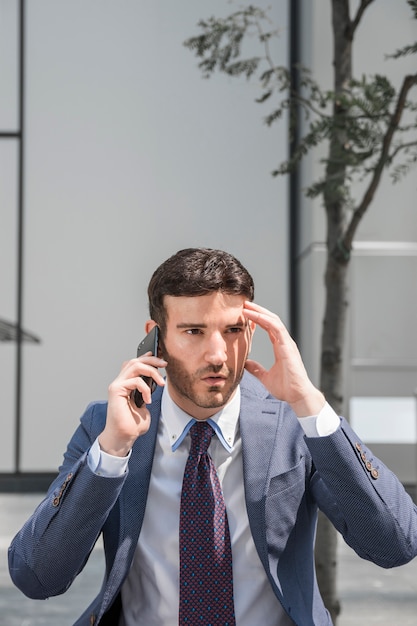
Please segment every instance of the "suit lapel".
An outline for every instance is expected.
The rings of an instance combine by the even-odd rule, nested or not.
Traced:
[[[242,397],[240,416],[240,427],[242,439],[242,446],[243,462],[246,497],[253,503],[258,502],[264,496],[270,458],[275,446],[276,436],[279,424],[278,423],[279,403],[264,400],[260,408],[259,398],[255,401],[251,398]]]
[[[268,560],[266,546],[264,539],[264,515],[265,495],[269,479],[271,464],[271,457],[276,446],[276,440],[280,422],[279,417],[281,403],[267,395],[265,389],[256,381],[246,373],[242,381],[241,390],[242,395],[240,417],[240,427],[242,442],[243,470],[244,477],[246,504],[251,530],[258,552],[266,568],[268,567]]]

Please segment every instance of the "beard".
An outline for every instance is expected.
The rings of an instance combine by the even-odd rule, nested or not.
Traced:
[[[198,407],[206,409],[219,409],[225,406],[235,391],[243,375],[244,369],[244,365],[238,373],[224,365],[218,366],[211,365],[198,369],[195,373],[190,373],[187,369],[183,361],[169,354],[165,347],[163,347],[163,358],[167,361],[166,372],[170,387],[180,396]],[[205,377],[211,374],[222,376],[224,380],[221,386],[217,385],[209,386],[203,383],[205,387],[199,391],[202,377]]]

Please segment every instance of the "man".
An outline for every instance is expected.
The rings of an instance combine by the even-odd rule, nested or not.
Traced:
[[[332,624],[316,586],[313,552],[317,508],[321,508],[358,554],[384,567],[401,566],[417,554],[417,510],[395,476],[367,449],[343,418],[338,418],[308,377],[297,348],[278,316],[254,303],[253,279],[236,258],[224,252],[207,249],[185,249],[172,256],[155,271],[148,288],[150,315],[146,331],[158,324],[160,335],[158,356],[149,354],[126,362],[109,388],[108,402],[89,405],[67,449],[61,471],[41,504],[13,541],[9,551],[9,571],[16,585],[29,597],[42,599],[65,592],[85,564],[98,536],[103,533],[107,568],[101,592],[75,624],[81,626],[96,624],[170,626],[187,624],[255,626],[326,625]],[[247,358],[256,325],[269,334],[275,362],[269,370]],[[197,484],[191,508],[204,489],[212,489],[193,518],[187,499]],[[151,377],[159,385],[153,396],[142,376]],[[216,509],[213,530],[206,518],[206,506]],[[132,398],[135,389],[142,393],[145,404],[138,408]],[[209,446],[207,455],[195,433],[203,431]],[[190,462],[201,463],[195,471],[187,469]],[[198,483],[205,471],[214,473]],[[187,482],[190,471],[194,477],[192,486]],[[166,381],[157,369],[165,367]]]

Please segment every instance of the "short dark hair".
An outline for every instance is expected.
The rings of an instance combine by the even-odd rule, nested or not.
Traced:
[[[164,296],[168,295],[176,297],[185,296],[199,296],[218,291],[233,295],[243,295],[250,301],[254,299],[254,283],[252,277],[239,260],[229,253],[220,250],[205,248],[188,248],[179,251],[164,262],[154,271],[148,286],[149,311],[150,316],[158,325],[164,336],[166,328],[166,310],[164,304]]]

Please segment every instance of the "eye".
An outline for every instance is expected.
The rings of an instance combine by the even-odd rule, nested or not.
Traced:
[[[240,333],[244,330],[243,329],[242,327],[232,327],[228,329],[227,330],[226,332],[230,334],[235,334]]]
[[[202,333],[201,329],[197,328],[190,328],[185,331],[187,333],[185,334],[194,335],[202,334]]]

